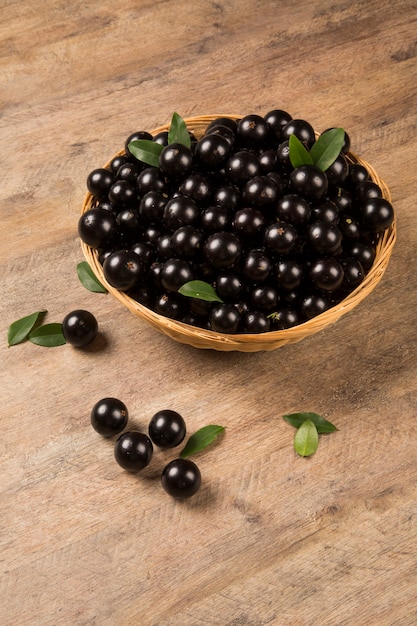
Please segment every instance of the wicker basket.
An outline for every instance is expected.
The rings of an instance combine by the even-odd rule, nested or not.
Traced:
[[[379,283],[387,267],[396,239],[396,221],[386,230],[378,241],[374,263],[361,284],[343,300],[336,305],[310,320],[288,329],[256,334],[223,334],[188,325],[160,315],[142,305],[124,293],[117,290],[107,283],[104,277],[102,267],[98,260],[97,252],[82,242],[81,243],[84,256],[99,280],[106,286],[109,292],[133,313],[147,322],[157,330],[178,342],[202,349],[213,349],[219,351],[231,351],[252,352],[273,350],[285,345],[295,343],[322,330],[336,321],[359,304]],[[186,118],[185,122],[188,128],[198,138],[202,136],[208,124],[217,117],[227,117],[237,120],[241,116],[218,114]],[[347,156],[350,163],[358,163],[366,167],[372,180],[379,185],[385,198],[391,202],[391,196],[388,188],[369,164],[350,152]],[[84,212],[93,206],[93,197],[88,193],[85,198],[82,210]],[[170,128],[167,124],[150,131],[154,135]],[[125,154],[123,149],[113,156]],[[110,161],[105,166],[109,166]]]

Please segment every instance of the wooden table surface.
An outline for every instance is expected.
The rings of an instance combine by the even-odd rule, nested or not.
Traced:
[[[5,626],[242,626],[370,626],[408,626],[417,623],[417,399],[416,320],[417,8],[416,0],[237,1],[138,0],[87,2],[0,0],[1,276],[1,408],[0,623]],[[111,296],[90,293],[78,281],[75,265],[83,259],[76,228],[89,173],[120,149],[129,133],[168,123],[174,110],[186,117],[208,113],[266,113],[276,107],[307,120],[319,131],[338,124],[349,132],[353,150],[372,164],[391,190],[398,221],[398,241],[382,282],[357,308],[319,334],[276,351],[252,354],[213,352],[180,345],[146,325]],[[167,496],[160,485],[160,471],[178,453],[156,451],[151,465],[138,477],[125,473],[113,460],[113,441],[101,438],[90,426],[90,409],[104,396],[117,396],[128,405],[132,425],[144,430],[155,411],[168,407],[183,414],[190,433],[211,422],[226,426],[226,434],[216,445],[195,457],[204,478],[196,497],[182,503]],[[60,322],[71,309],[86,308],[97,316],[102,334],[94,346],[80,351],[68,345],[47,349],[29,342],[7,349],[6,333],[10,322],[42,308],[49,310],[45,321]],[[306,460],[293,451],[294,430],[281,419],[282,414],[313,410],[336,424],[339,431],[321,439],[317,453]]]

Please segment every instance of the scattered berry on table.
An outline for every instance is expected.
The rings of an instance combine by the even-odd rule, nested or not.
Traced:
[[[178,458],[167,464],[162,473],[161,480],[164,490],[170,495],[176,498],[188,498],[194,495],[199,490],[201,483],[201,473],[197,465],[189,459]]]
[[[98,324],[94,315],[88,311],[84,310],[74,310],[66,315],[62,323],[62,331],[65,338],[66,342],[76,347],[84,347],[91,343],[94,340],[98,333]]]
[[[97,401],[91,411],[91,416],[90,416],[92,427],[100,434],[106,437],[109,437],[119,433],[126,427],[128,420],[128,410],[125,404],[119,399],[111,397],[107,397]]]

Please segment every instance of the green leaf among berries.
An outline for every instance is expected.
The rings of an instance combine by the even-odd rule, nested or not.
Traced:
[[[148,139],[143,139],[130,142],[128,146],[129,150],[133,156],[142,162],[153,167],[159,167],[159,156],[163,149],[162,145],[158,143]]]
[[[208,425],[201,428],[192,435],[183,449],[180,454],[181,459],[201,451],[208,447],[212,443],[214,442],[221,433],[225,431],[224,426],[214,425]]]
[[[300,141],[296,135],[292,134],[289,138],[289,153],[291,165],[295,168],[299,167],[303,165],[313,165],[313,159],[310,153],[303,143]]]
[[[313,145],[310,151],[311,156],[315,165],[320,168],[323,172],[331,166],[339,155],[343,147],[345,136],[345,132],[343,128],[334,128],[322,133]]]
[[[168,144],[179,143],[184,145],[189,149],[191,145],[191,141],[189,132],[185,123],[183,119],[179,114],[174,112],[172,118],[168,134]]]
[[[208,283],[204,281],[198,280],[194,280],[186,283],[181,286],[178,291],[181,295],[192,298],[194,298],[210,302],[224,302],[217,294],[213,287]]]

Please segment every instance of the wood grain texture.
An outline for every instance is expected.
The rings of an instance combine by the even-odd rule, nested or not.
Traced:
[[[2,341],[0,345],[1,388],[0,487],[0,623],[6,626],[413,626],[417,620],[417,585],[416,320],[417,298],[415,201],[417,158],[417,4],[414,0],[346,2],[342,0],[229,1],[178,0],[103,2],[6,0],[0,1],[0,211],[2,230],[0,253]],[[342,124],[350,134],[353,150],[372,164],[390,188],[397,213],[398,241],[382,283],[359,307],[322,333],[271,353],[243,354],[200,351],[173,342],[145,325],[109,296],[90,294],[79,284],[75,269],[82,257],[76,230],[87,174],[117,151],[131,132],[167,123],[174,109],[185,117],[207,113],[265,112],[280,107],[309,120],[318,131]],[[145,430],[154,411],[170,407],[184,414],[190,433],[211,421],[227,426],[224,438],[196,458],[204,478],[200,492],[189,502],[173,502],[160,488],[160,471],[174,453],[156,452],[153,462],[139,477],[127,475],[113,462],[113,442],[101,439],[90,427],[89,414],[96,400],[112,394],[128,404],[132,425]],[[66,346],[46,350],[28,343],[6,349],[6,328],[15,319],[43,307],[48,309],[47,321],[59,321],[72,309],[85,308],[96,314],[101,330],[100,340],[82,352]],[[318,411],[338,426],[338,432],[321,437],[318,452],[308,460],[295,456],[292,445],[294,431],[280,417],[296,410]]]

